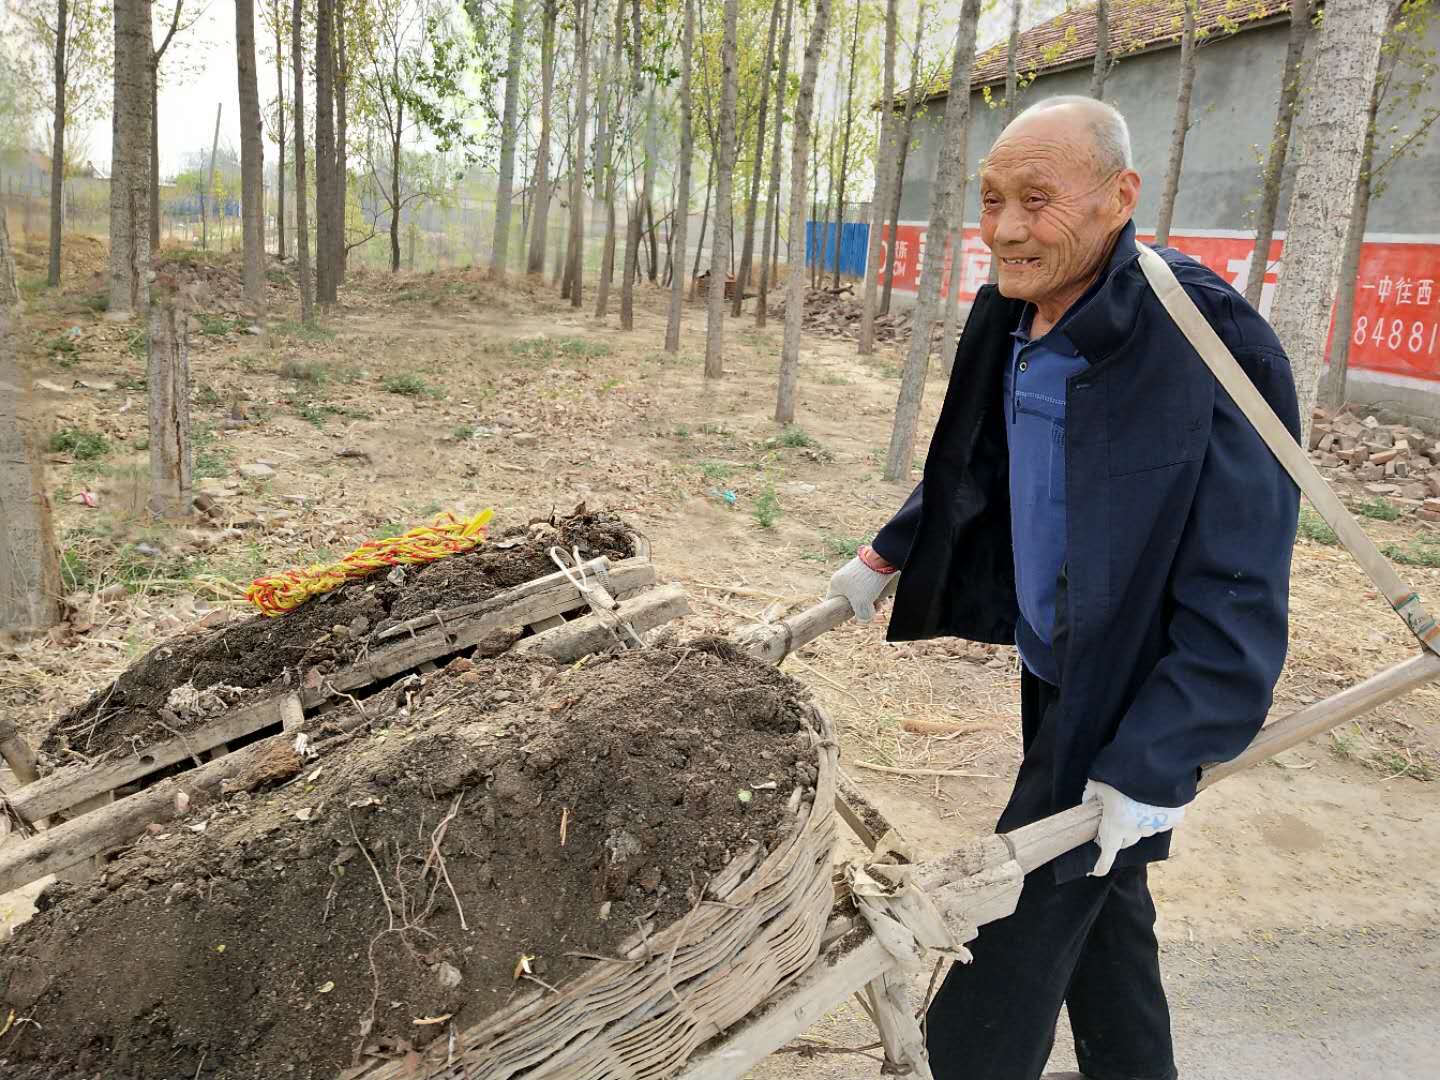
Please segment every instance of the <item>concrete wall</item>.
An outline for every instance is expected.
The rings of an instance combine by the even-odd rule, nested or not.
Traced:
[[[1284,20],[1236,34],[1213,38],[1199,48],[1189,133],[1175,215],[1176,229],[1243,229],[1252,227],[1251,216],[1258,200],[1261,167],[1273,126],[1289,29]],[[1107,98],[1124,113],[1130,125],[1137,168],[1144,180],[1136,221],[1142,231],[1153,228],[1166,170],[1172,127],[1179,51],[1172,48],[1120,59],[1107,82]],[[1385,190],[1372,202],[1367,233],[1440,234],[1440,131],[1436,131],[1418,151],[1389,167]],[[931,102],[927,113],[917,119],[917,141],[907,162],[901,220],[928,221],[931,186],[946,102]],[[973,94],[968,160],[972,174],[1001,128],[1004,113]],[[1024,93],[1022,106],[1056,94],[1088,93],[1089,66],[1040,76]],[[1413,128],[1415,116],[1427,106],[1440,106],[1440,80],[1433,80],[1422,92],[1416,110],[1393,119],[1405,133]],[[966,188],[965,221],[978,221],[978,194],[973,181]],[[1429,45],[1440,48],[1440,19],[1430,28]],[[1396,87],[1416,82],[1416,74],[1397,73]],[[1283,200],[1278,227],[1283,229],[1286,206]],[[1287,197],[1293,157],[1282,194]]]

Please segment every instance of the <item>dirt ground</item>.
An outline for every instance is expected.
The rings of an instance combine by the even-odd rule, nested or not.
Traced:
[[[593,317],[593,291],[577,312],[545,286],[489,284],[478,271],[415,275],[354,274],[318,332],[275,318],[256,333],[230,315],[196,321],[191,338],[199,485],[215,499],[217,519],[161,528],[144,521],[145,363],[132,326],[106,322],[89,302],[83,264],[63,297],[32,291],[22,355],[35,370],[38,405],[54,430],[99,434],[106,445],[59,439],[47,466],[77,605],[68,633],[0,661],[0,706],[14,709],[35,738],[159,638],[232,616],[237,589],[257,573],[342,553],[370,536],[414,523],[443,508],[466,513],[494,505],[501,526],[583,501],[619,511],[649,538],[661,576],[685,585],[694,609],[684,629],[725,631],[814,602],[831,571],[899,505],[909,488],[880,479],[902,358],[888,346],[866,359],[845,340],[805,337],[797,426],[782,430],[771,419],[782,327],[728,322],[725,377],[703,379],[704,311],[691,305],[679,357],[663,353],[663,297],[640,289],[634,332]],[[1430,1020],[1440,1003],[1432,913],[1440,907],[1440,688],[1427,688],[1203,794],[1176,841],[1177,856],[1153,875],[1186,1077],[1415,1077],[1437,1069]],[[831,632],[785,663],[838,720],[845,767],[925,854],[993,825],[1018,759],[1018,682],[1013,651],[949,641],[894,646],[884,643],[882,620]],[[1290,662],[1276,698],[1277,715],[1322,698],[1411,653],[1409,635],[1343,550],[1312,529],[1295,551]],[[1380,513],[1363,524],[1408,560],[1400,570],[1427,598],[1440,593],[1434,532],[1426,521]],[[838,1054],[798,1063],[792,1054],[765,1064],[755,1077],[873,1075],[874,1063]],[[841,1014],[814,1034],[855,1046],[871,1033]],[[936,738],[904,733],[903,718],[958,721],[958,733]],[[916,456],[922,458],[940,395],[934,370]],[[38,240],[21,253],[21,278],[34,280]],[[25,914],[22,900],[0,897],[0,913]],[[237,470],[263,463],[272,475],[250,480]]]

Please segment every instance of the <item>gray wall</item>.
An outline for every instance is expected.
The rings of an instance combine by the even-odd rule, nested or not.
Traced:
[[[1210,41],[1199,48],[1189,130],[1175,215],[1175,229],[1252,229],[1251,217],[1258,199],[1261,167],[1273,126],[1289,26],[1283,21]],[[1131,128],[1136,164],[1144,182],[1136,222],[1143,232],[1153,227],[1165,176],[1172,129],[1179,50],[1172,48],[1121,59],[1107,80],[1106,97],[1124,113]],[[1371,203],[1367,233],[1440,233],[1440,134],[1437,130],[1420,150],[1389,167],[1385,191]],[[931,182],[946,102],[930,102],[929,111],[917,119],[917,141],[907,162],[901,220],[928,220]],[[989,107],[979,93],[973,95],[968,159],[971,173],[1002,127],[1002,110]],[[1089,67],[1040,76],[1024,93],[1021,106],[1056,94],[1089,93]],[[966,188],[965,221],[978,221],[978,195],[973,181]],[[1422,91],[1419,109],[1440,105],[1438,79]],[[1417,111],[1394,118],[1404,133],[1413,128]],[[1430,30],[1430,45],[1440,47],[1440,19]],[[1397,86],[1416,81],[1415,74],[1397,73]],[[1283,229],[1286,206],[1283,200],[1278,227]],[[1283,194],[1287,197],[1293,155]]]

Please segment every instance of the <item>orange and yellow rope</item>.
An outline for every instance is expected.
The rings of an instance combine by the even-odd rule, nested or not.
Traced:
[[[471,550],[484,542],[488,524],[493,516],[493,510],[487,509],[466,520],[447,512],[438,515],[430,525],[417,527],[399,536],[369,541],[337,562],[310,566],[256,579],[246,591],[246,598],[268,616],[278,616],[351,581],[364,578],[388,567],[428,563],[444,557]]]

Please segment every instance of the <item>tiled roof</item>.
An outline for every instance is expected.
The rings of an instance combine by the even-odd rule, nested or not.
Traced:
[[[1096,51],[1095,5],[1071,9],[1020,35],[1018,58],[1022,78],[1041,72],[1092,62]],[[1180,40],[1182,17],[1181,0],[1111,0],[1109,18],[1109,45],[1112,58],[1122,60],[1127,54],[1174,45]],[[1290,12],[1290,0],[1198,0],[1196,27],[1198,41],[1245,29]],[[977,57],[971,78],[974,89],[1005,80],[1008,42],[1002,41]],[[943,97],[948,93],[949,71],[942,71],[933,79],[927,97]],[[896,97],[903,98],[909,91],[899,91]]]

